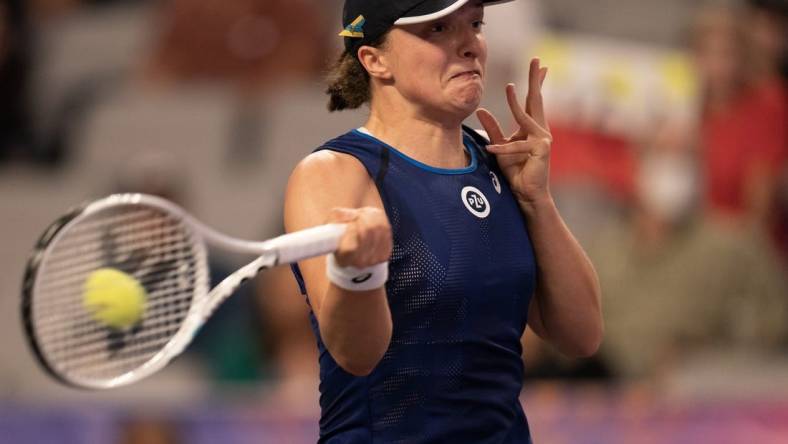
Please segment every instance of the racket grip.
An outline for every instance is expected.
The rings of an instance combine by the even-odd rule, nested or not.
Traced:
[[[334,252],[338,248],[339,242],[346,229],[346,224],[327,224],[283,235],[266,242],[267,246],[276,252],[277,258],[277,264],[292,263],[305,259]]]

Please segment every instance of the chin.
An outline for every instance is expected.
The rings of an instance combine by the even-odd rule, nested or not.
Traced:
[[[482,85],[469,85],[451,93],[451,100],[452,108],[465,111],[468,115],[472,113],[480,106],[484,91]]]
[[[453,107],[464,114],[463,119],[467,117],[473,113],[477,110],[481,102],[481,95],[471,97],[456,101],[453,105]]]

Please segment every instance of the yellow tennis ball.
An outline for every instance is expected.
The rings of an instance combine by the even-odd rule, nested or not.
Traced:
[[[95,320],[107,326],[119,329],[124,329],[132,326],[140,320],[144,312],[147,299],[146,291],[137,279],[128,274],[113,268],[101,268],[91,273],[87,278],[84,284],[83,305],[93,316]]]

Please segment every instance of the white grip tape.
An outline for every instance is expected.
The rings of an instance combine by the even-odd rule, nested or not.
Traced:
[[[329,280],[339,287],[351,291],[367,291],[376,289],[382,287],[386,282],[388,278],[388,261],[361,269],[353,267],[342,267],[336,261],[335,254],[331,254],[327,257],[326,264],[326,273]]]
[[[265,243],[269,247],[277,252],[277,264],[292,263],[305,259],[334,252],[337,248],[340,240],[345,231],[346,227],[344,224],[327,224],[280,236]]]

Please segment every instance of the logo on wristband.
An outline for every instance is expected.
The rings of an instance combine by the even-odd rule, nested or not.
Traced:
[[[367,273],[353,278],[352,277],[351,281],[356,284],[360,284],[365,282],[369,280],[372,276],[372,273]]]

